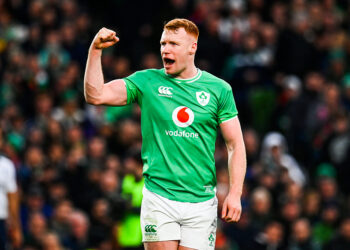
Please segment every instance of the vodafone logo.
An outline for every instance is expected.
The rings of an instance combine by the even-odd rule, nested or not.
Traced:
[[[182,127],[182,128],[190,126],[193,123],[194,119],[194,115],[193,111],[189,108],[184,106],[179,106],[174,110],[172,114],[172,118],[174,122],[177,126]]]
[[[184,128],[189,126],[193,123],[194,119],[194,115],[193,111],[189,108],[185,106],[180,106],[176,108],[175,108],[172,114],[172,118],[175,124],[179,127]],[[180,137],[185,138],[196,139],[200,138],[198,133],[191,131],[191,132],[184,130],[179,130],[181,129],[177,130],[173,130],[175,131],[169,130],[165,130],[165,134],[168,136],[173,137]]]

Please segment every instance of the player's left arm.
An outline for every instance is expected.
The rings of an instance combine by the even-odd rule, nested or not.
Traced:
[[[242,132],[239,120],[237,116],[235,118],[231,119],[220,124],[220,128],[227,147],[228,153],[228,158],[229,180],[230,185],[229,192],[224,202],[222,210],[222,218],[227,222],[237,222],[240,218],[242,210],[241,202],[241,198],[245,174],[246,172],[246,155]]]
[[[12,242],[14,248],[20,248],[22,243],[22,233],[20,220],[19,215],[19,195],[17,190],[16,192],[12,192],[7,194],[8,198],[9,212],[10,235]]]

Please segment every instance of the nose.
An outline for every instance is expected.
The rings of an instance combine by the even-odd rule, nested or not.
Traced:
[[[169,46],[166,44],[165,44],[161,46],[161,53],[164,54],[169,54],[170,50],[169,52]]]

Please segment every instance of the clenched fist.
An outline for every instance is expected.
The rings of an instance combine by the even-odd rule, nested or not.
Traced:
[[[92,45],[94,49],[104,49],[109,47],[112,46],[119,41],[119,39],[114,31],[106,28],[101,28],[94,38]]]
[[[232,222],[238,222],[241,216],[242,208],[241,204],[240,195],[229,193],[226,198],[223,204],[222,213],[221,217],[227,222],[231,223]]]

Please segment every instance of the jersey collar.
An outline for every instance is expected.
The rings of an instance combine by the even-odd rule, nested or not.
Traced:
[[[178,83],[192,83],[196,81],[201,77],[202,73],[202,72],[198,67],[197,69],[197,73],[194,77],[186,79],[181,79],[175,78],[165,73],[165,70],[163,69],[164,74],[173,80]]]

